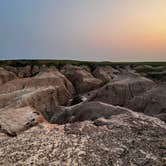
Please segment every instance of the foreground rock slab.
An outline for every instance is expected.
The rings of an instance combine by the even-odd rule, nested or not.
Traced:
[[[31,107],[24,107],[15,109],[11,108],[3,111],[0,111],[0,132],[6,133],[7,135],[11,136],[15,136],[21,132],[26,130],[35,125],[38,124],[38,120],[40,117],[40,115],[36,110]]]
[[[59,125],[52,125],[44,123],[30,129],[14,138],[3,138],[0,142],[0,165],[14,166],[25,165],[33,165],[37,166],[44,165],[53,166],[51,165],[64,166],[102,166],[100,165],[109,166],[125,166],[123,165],[132,166],[138,165],[143,166],[161,166],[166,164],[166,141],[165,137],[166,133],[166,128],[164,123],[157,119],[133,112],[130,114],[121,114],[113,116],[107,120],[103,120],[99,119],[98,122],[92,122],[88,121],[80,122],[58,126]]]

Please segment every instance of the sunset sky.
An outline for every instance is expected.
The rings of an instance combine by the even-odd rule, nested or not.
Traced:
[[[71,59],[84,60],[103,61],[107,60],[112,61],[166,61],[166,0],[0,0],[0,59]]]

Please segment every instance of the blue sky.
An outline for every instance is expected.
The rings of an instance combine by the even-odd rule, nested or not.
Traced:
[[[103,0],[52,0],[0,0],[0,59],[67,59],[90,60],[128,61],[166,61],[166,9],[165,11],[166,1],[160,0],[156,1],[156,0]]]

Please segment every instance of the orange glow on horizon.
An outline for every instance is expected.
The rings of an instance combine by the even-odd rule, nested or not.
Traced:
[[[137,22],[135,25],[134,22],[129,22],[131,23],[125,26],[123,25],[117,29],[118,33],[114,33],[115,30],[112,31],[112,29],[111,25],[104,27],[102,27],[102,26],[97,29],[95,33],[92,37],[91,44],[96,48],[100,47],[104,49],[109,49],[107,48],[113,47],[119,49],[132,49],[148,51],[152,51],[165,50],[166,48],[166,22],[162,21],[165,20],[160,18],[161,19],[153,22],[147,22],[150,20],[144,20],[144,22],[140,22],[143,21],[139,19],[140,23]]]

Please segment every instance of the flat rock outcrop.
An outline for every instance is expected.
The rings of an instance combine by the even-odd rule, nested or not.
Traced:
[[[14,138],[3,138],[0,142],[0,165],[50,165],[69,165],[76,166],[80,165],[93,166],[91,165],[99,166],[103,165],[108,166],[112,166],[117,165],[122,166],[126,165],[131,166],[138,165],[147,166],[151,165],[158,166],[165,165],[166,160],[165,157],[165,148],[166,142],[165,138],[166,132],[165,124],[161,121],[155,118],[149,117],[142,114],[132,112],[131,114],[119,114],[111,117],[109,120],[99,119],[94,122],[88,121],[80,122],[58,126],[58,125],[41,124],[28,130]]]
[[[41,117],[40,113],[36,112],[36,110],[31,107],[23,107],[21,108],[13,108],[7,109],[2,111],[1,109],[0,114],[0,132],[5,133],[10,136],[15,136],[21,132],[28,129],[33,126],[37,124],[38,124],[38,119],[41,118],[40,115]]]
[[[66,67],[65,65],[61,71],[73,84],[75,88],[78,93],[82,93],[95,89],[99,88],[102,84],[102,81],[96,78],[89,72],[88,71],[88,70],[83,67],[83,68],[75,66],[70,65],[66,65]]]
[[[151,70],[159,72],[165,70],[165,67],[143,66],[141,74],[135,72],[140,69],[133,65],[124,65],[115,66],[115,70],[110,66],[101,66],[96,68],[98,62],[87,66],[79,66],[68,65],[62,66],[64,62],[57,64],[57,68],[51,63],[45,65],[38,61],[37,65],[29,63],[15,61],[12,66],[20,65],[17,67],[7,66],[0,69],[0,161],[0,165],[5,166],[20,166],[24,165],[45,166],[103,166],[164,166],[166,163],[166,124],[166,107],[165,103],[166,99],[166,85],[162,79],[154,80],[149,79]],[[148,75],[146,75],[145,68],[148,68]],[[159,73],[163,76],[164,79],[163,73]]]

